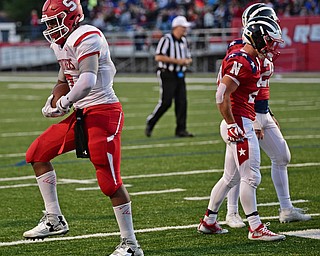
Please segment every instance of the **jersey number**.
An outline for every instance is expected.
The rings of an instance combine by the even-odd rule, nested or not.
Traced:
[[[74,11],[77,7],[77,5],[74,1],[70,0],[63,0],[63,4],[67,7],[70,7],[70,11]]]
[[[235,74],[237,76],[239,73],[240,69],[242,66],[242,64],[235,61],[234,62],[232,68],[230,72],[231,74]]]

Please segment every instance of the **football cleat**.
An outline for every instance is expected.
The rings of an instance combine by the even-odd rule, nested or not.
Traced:
[[[226,216],[226,224],[232,228],[241,228],[246,226],[241,217],[238,213],[231,213]]]
[[[217,221],[212,224],[208,224],[202,219],[200,219],[200,223],[197,229],[198,232],[204,234],[223,234],[228,233],[228,230],[226,229],[221,228]]]
[[[121,242],[120,243],[116,248],[116,250],[109,256],[144,256],[144,252],[143,251],[138,243],[139,242],[134,242],[133,240],[125,238],[120,238]]]
[[[27,231],[23,233],[23,236],[27,239],[43,239],[50,236],[58,235],[62,235],[66,234],[69,230],[68,224],[65,219],[63,215],[50,214],[44,211],[43,210],[44,215],[40,220],[37,226],[32,229]]]
[[[306,214],[305,215],[306,210],[300,208],[296,208],[294,207],[290,209],[280,209],[279,212],[279,219],[280,223],[286,223],[296,221],[307,221],[311,219],[311,216]]]
[[[249,229],[248,238],[251,240],[271,241],[284,240],[285,238],[285,236],[280,234],[277,234],[271,231],[267,228],[270,224],[269,222],[265,224],[261,224],[257,229],[253,230],[252,231],[250,227]]]

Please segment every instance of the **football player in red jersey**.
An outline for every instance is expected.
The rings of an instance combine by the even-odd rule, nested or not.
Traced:
[[[30,230],[24,232],[23,236],[28,239],[45,238],[49,236],[66,234],[69,230],[68,224],[62,213],[58,200],[56,184],[57,178],[51,160],[59,155],[76,149],[77,156],[89,158],[95,168],[97,181],[101,190],[111,201],[116,219],[120,230],[121,241],[111,256],[128,255],[143,256],[144,254],[137,241],[133,227],[131,204],[130,197],[122,181],[120,172],[121,154],[121,134],[124,118],[121,104],[113,89],[113,81],[116,70],[111,58],[108,44],[102,32],[94,26],[80,24],[84,17],[80,0],[47,0],[43,5],[41,21],[45,23],[47,28],[43,33],[55,54],[60,66],[58,77],[58,82],[68,82],[70,91],[56,102],[56,107],[51,106],[52,95],[51,94],[42,110],[44,117],[54,117],[63,116],[69,112],[72,104],[75,111],[59,123],[52,125],[45,131],[31,144],[26,153],[26,161],[32,165],[45,206],[44,214],[37,226]]]
[[[269,107],[269,98],[270,94],[269,87],[269,81],[274,71],[274,67],[273,63],[278,55],[275,51],[272,60],[262,57],[260,60],[261,76],[259,87],[259,92],[255,99],[255,106],[256,118],[254,124],[255,130],[258,137],[261,149],[267,154],[270,159],[272,164],[271,169],[271,175],[280,205],[280,213],[279,222],[304,221],[309,220],[312,216],[305,214],[303,209],[293,207],[290,197],[288,175],[287,170],[287,166],[290,161],[290,151],[285,140],[282,135],[278,122],[274,117]],[[227,210],[226,221],[227,225],[234,228],[240,228],[246,226],[239,214],[238,207],[238,202],[240,190],[240,184],[236,184],[229,192],[227,198],[228,212]],[[262,3],[257,3],[248,7],[244,12],[242,16],[242,22],[244,27],[251,20],[259,19],[263,21],[265,17],[269,17],[279,24],[280,22],[273,9]],[[233,41],[229,44],[227,54],[238,49],[242,48],[244,43],[241,38]]]
[[[248,238],[252,240],[262,240],[267,241],[282,240],[286,237],[268,230],[267,225],[262,223],[257,210],[256,195],[256,190],[261,180],[260,169],[260,153],[258,140],[253,128],[253,124],[255,117],[254,100],[259,91],[260,75],[260,62],[258,57],[261,55],[267,58],[271,58],[274,54],[278,43],[282,42],[281,34],[281,30],[274,20],[267,18],[268,22],[256,20],[248,23],[243,32],[244,46],[239,50],[233,51],[228,55],[223,60],[218,78],[219,83],[216,94],[216,102],[223,119],[220,126],[220,132],[222,137],[226,143],[226,150],[224,172],[222,177],[212,189],[208,206],[205,216],[200,222],[198,228],[198,232],[206,234],[219,234],[229,232],[221,228],[217,222],[217,217],[219,209],[226,195],[232,187],[241,182],[240,191],[240,199],[250,227],[249,230]]]

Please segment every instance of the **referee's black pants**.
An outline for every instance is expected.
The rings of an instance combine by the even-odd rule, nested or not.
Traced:
[[[164,70],[157,70],[157,76],[159,80],[160,90],[160,98],[158,103],[152,113],[147,117],[147,123],[152,130],[153,128],[164,113],[171,107],[173,98],[175,104],[176,126],[175,134],[186,130],[187,104],[186,88],[185,77],[179,78],[176,72],[172,72]]]

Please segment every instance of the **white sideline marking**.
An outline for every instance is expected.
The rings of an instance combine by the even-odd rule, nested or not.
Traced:
[[[186,191],[186,189],[177,188],[175,189],[162,190],[154,191],[145,191],[137,192],[129,193],[129,194],[134,196],[137,195],[146,195],[155,194],[170,193],[179,192]]]
[[[74,236],[67,236],[51,238],[47,238],[43,240],[21,240],[9,242],[0,242],[0,247],[7,246],[13,246],[23,244],[32,244],[50,242],[59,241],[78,240],[80,239],[97,238],[113,236],[119,236],[121,232],[113,232],[111,233],[99,233],[86,235]],[[135,230],[135,233],[146,233],[162,231],[171,230],[187,229],[191,228],[195,228],[200,224],[189,224],[191,225],[177,226],[167,226],[163,227],[151,228],[141,229]],[[261,217],[261,220],[266,220],[277,219],[280,217],[278,216],[269,216],[267,217]],[[320,216],[320,213],[316,213],[314,214],[309,214],[312,216]],[[218,222],[222,225],[226,224],[226,222],[224,221],[220,221]],[[246,221],[245,218],[244,221]]]
[[[208,200],[211,198],[208,196],[204,197],[185,197],[184,200],[191,201],[197,201]],[[256,205],[260,207],[263,206],[273,206],[280,205],[280,203],[278,202],[271,202],[269,203],[259,203]],[[295,203],[305,203],[310,201],[308,200],[298,199],[300,200],[293,200],[290,202]]]
[[[124,146],[121,148],[128,150],[135,149],[139,149],[156,148],[162,148],[175,146],[176,147],[183,147],[189,145],[189,146],[196,145],[203,145],[214,144],[218,144],[222,142],[222,140],[212,140],[210,141],[204,141],[190,142],[172,143],[154,144],[139,145],[131,146]]]
[[[174,189],[163,190],[153,191],[144,191],[128,193],[131,195],[129,196],[144,195],[161,194],[166,193],[170,193],[186,191],[186,189],[176,188]],[[100,190],[99,186],[95,187],[81,188],[76,188],[77,191],[83,191],[96,190]],[[132,187],[132,185],[130,184],[126,184],[123,186],[128,187]]]
[[[36,136],[40,135],[43,131],[35,131],[31,132],[23,132],[5,133],[1,133],[0,136],[1,138],[20,137]],[[153,145],[148,144],[144,145],[128,146],[123,146],[124,149],[143,149],[147,148],[166,147],[170,147],[170,143],[166,143],[164,144],[151,144]],[[173,143],[177,146],[181,146],[179,144],[183,145],[187,144],[190,145],[200,145],[215,144],[222,143],[222,140],[218,139],[220,140],[202,141],[186,143]],[[295,139],[316,139],[320,138],[320,135],[293,135],[291,136],[284,136],[286,140]],[[14,154],[1,154],[0,157],[3,156],[17,155],[17,154],[21,155],[26,153],[18,153]],[[124,128],[126,130],[135,130],[136,128],[135,126],[134,129],[130,129],[130,127]]]
[[[74,190],[79,191],[85,191],[96,190],[100,190],[100,187],[98,186],[94,187],[90,187],[84,188],[77,188]],[[124,184],[125,187],[132,187],[132,184]]]
[[[209,173],[218,173],[223,172],[223,169],[213,169],[209,170],[198,170],[179,172],[149,174],[139,175],[126,176],[122,176],[123,179],[137,179],[141,178],[164,177],[172,176],[189,175]],[[58,179],[58,184],[68,184],[73,183],[88,184],[92,184],[96,182],[96,179],[87,179],[83,180],[73,179]],[[0,178],[0,182],[13,181],[32,179],[35,179],[35,176],[20,176],[22,177]],[[289,164],[288,167],[299,168],[299,167],[318,166],[320,165],[320,163],[304,163],[300,164]],[[0,189],[6,188],[17,187],[33,186],[36,184],[17,184],[19,185],[14,185],[0,186]],[[270,166],[261,166],[260,169],[269,169],[272,167]],[[207,196],[205,199],[200,198],[196,200],[207,200]]]
[[[171,143],[149,144],[142,145],[126,146],[122,146],[122,149],[125,150],[141,149],[156,148],[177,147],[180,147],[196,145],[211,145],[216,144],[223,143],[223,141],[219,139],[219,140],[202,141],[192,142],[185,142]],[[17,137],[22,136],[20,137],[29,136],[36,136],[41,134],[43,132],[37,131],[33,132],[29,132],[9,133],[4,133],[0,134],[0,137],[6,138],[9,137]],[[285,139],[289,140],[292,139],[316,139],[320,138],[320,135],[295,135],[291,136],[285,136]],[[25,152],[21,153],[18,153],[0,154],[0,158],[8,158],[21,157],[25,157]],[[74,151],[70,151],[65,154],[71,153],[75,152]]]
[[[36,183],[32,183],[34,184],[24,184],[8,185],[0,186],[0,189],[17,188],[25,187],[38,186],[38,184]]]
[[[311,229],[307,230],[293,231],[285,232],[281,233],[287,235],[292,236],[302,237],[305,238],[316,239],[320,240],[320,229]]]
[[[33,175],[29,175],[31,176],[26,176],[14,177],[4,178],[0,178],[0,181],[17,181],[31,179],[35,179],[35,176]]]

